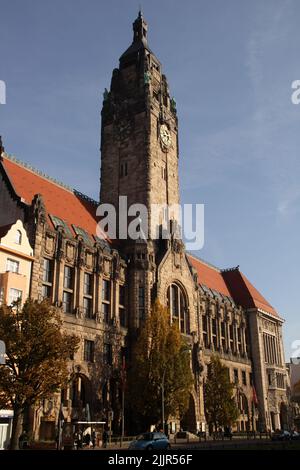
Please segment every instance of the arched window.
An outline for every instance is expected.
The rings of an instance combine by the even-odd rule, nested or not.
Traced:
[[[21,245],[22,241],[22,234],[20,230],[17,230],[15,234],[15,243],[19,245]]]
[[[190,333],[190,329],[189,314],[187,304],[186,297],[182,289],[176,284],[171,284],[168,288],[167,294],[168,308],[170,309],[171,317],[171,322],[177,322],[181,333],[188,334]]]

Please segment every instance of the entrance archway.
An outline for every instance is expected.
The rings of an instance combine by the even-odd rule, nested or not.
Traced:
[[[181,421],[181,428],[184,430],[196,433],[197,432],[196,413],[195,402],[193,397],[190,393],[189,401],[189,405],[188,409],[183,417]]]
[[[280,405],[280,425],[281,429],[286,430],[288,429],[288,415],[287,406],[286,404],[282,402]]]

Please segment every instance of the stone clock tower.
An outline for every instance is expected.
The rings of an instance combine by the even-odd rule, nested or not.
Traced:
[[[140,12],[133,25],[133,42],[120,58],[119,68],[113,71],[110,91],[105,92],[102,112],[101,149],[102,154],[101,165],[101,192],[100,197],[101,203],[110,203],[114,205],[118,216],[119,196],[127,196],[128,207],[136,203],[142,203],[147,207],[149,216],[148,227],[151,223],[151,210],[152,204],[165,204],[170,205],[179,203],[178,170],[178,143],[176,107],[175,102],[170,96],[168,84],[160,63],[148,46],[147,37],[147,24]]]
[[[118,219],[124,217],[123,209],[119,209],[119,196],[127,196],[127,207],[138,203],[146,206],[147,210],[148,227],[160,227],[176,217],[175,206],[179,204],[178,161],[178,124],[175,101],[171,98],[167,81],[159,61],[148,46],[147,35],[147,24],[140,12],[133,24],[133,42],[120,58],[119,68],[113,71],[110,90],[105,90],[102,114],[101,143],[101,188],[100,197],[101,203],[111,203],[115,208]],[[156,298],[169,307],[172,321],[178,323],[180,330],[190,344],[194,354],[199,346],[199,323],[197,317],[197,303],[198,287],[194,272],[187,259],[182,241],[173,236],[176,225],[172,223],[169,239],[155,237],[152,232],[135,240],[129,238],[124,239],[118,234],[118,248],[127,261],[127,284],[128,328],[134,331],[139,328],[150,311],[152,302]],[[191,400],[190,416],[194,422],[193,428],[197,428],[195,420],[204,422],[203,400],[200,404],[201,387],[198,381]],[[152,207],[156,204],[170,208],[160,212],[159,217]]]

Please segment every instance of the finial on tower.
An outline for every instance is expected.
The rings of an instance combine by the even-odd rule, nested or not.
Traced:
[[[147,42],[147,32],[148,26],[144,18],[142,13],[141,6],[140,5],[137,19],[134,21],[133,26],[134,35],[133,38],[133,42],[136,42],[140,40],[144,42]]]

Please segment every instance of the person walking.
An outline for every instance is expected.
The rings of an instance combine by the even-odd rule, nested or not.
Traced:
[[[105,448],[107,447],[108,437],[109,437],[107,432],[108,431],[104,430],[102,438],[103,440],[103,447]]]
[[[96,435],[95,430],[93,430],[92,435],[92,445],[93,449],[95,449],[96,443]]]

